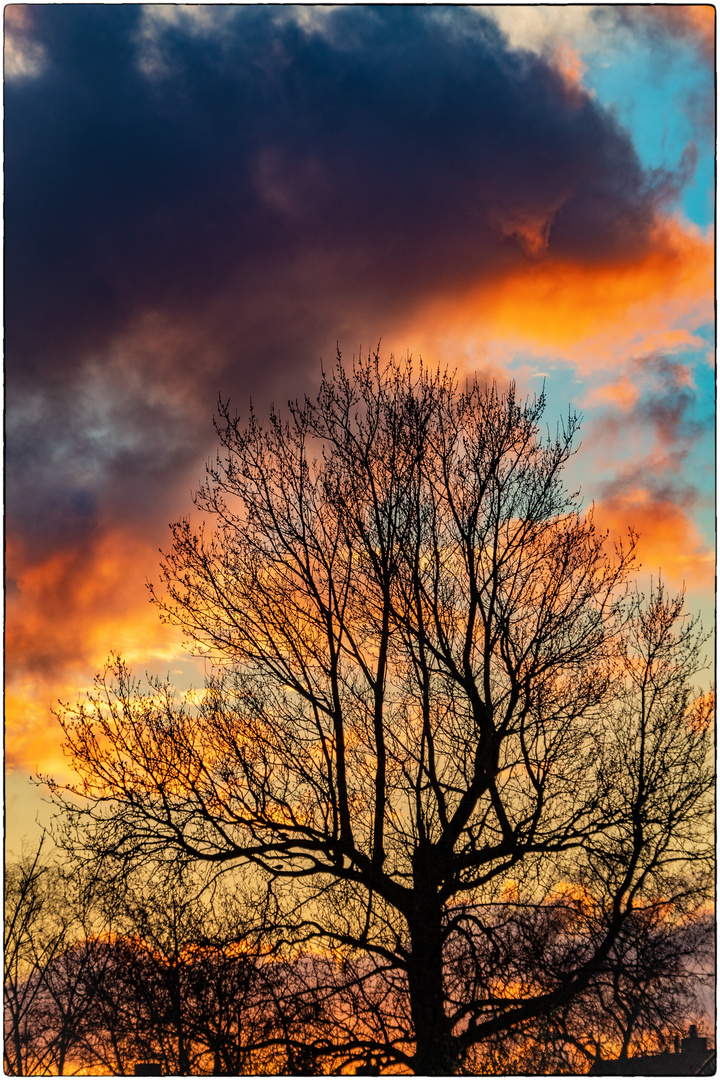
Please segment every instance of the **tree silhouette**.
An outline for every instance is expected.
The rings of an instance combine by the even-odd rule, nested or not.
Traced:
[[[44,834],[35,851],[7,865],[5,878],[4,1065],[10,1075],[64,1074],[73,1062],[81,1058],[94,1007],[93,982],[107,980],[107,951],[99,934],[97,896],[92,888],[87,888],[81,874],[48,856]],[[109,917],[101,927],[109,933],[113,921]]]
[[[41,1035],[42,1027],[39,1014],[41,1005],[45,972],[62,948],[66,938],[65,927],[50,929],[46,923],[47,910],[52,902],[50,889],[41,888],[48,869],[43,860],[44,836],[32,854],[25,853],[19,861],[6,864],[4,882],[4,1065],[7,1072],[17,1075],[27,1075],[40,1069],[48,1052]]]
[[[629,587],[635,541],[613,548],[561,482],[579,426],[572,413],[553,438],[539,435],[545,396],[530,403],[473,382],[461,390],[452,376],[374,357],[324,373],[317,399],[291,404],[286,420],[273,411],[265,427],[253,413],[245,428],[221,401],[217,428],[223,448],[195,502],[213,528],[178,522],[154,599],[164,617],[181,625],[193,649],[214,661],[214,672],[194,706],[157,681],[144,693],[118,660],[86,702],[63,712],[67,748],[81,780],[67,791],[54,787],[86,850],[121,867],[174,853],[179,863],[254,867],[279,904],[278,927],[338,961],[335,993],[347,1060],[370,1069],[398,1067],[429,1075],[453,1073],[503,1034],[550,1024],[605,980],[642,910],[661,897],[669,918],[694,920],[707,883],[710,701],[692,689],[701,660],[701,633],[660,583],[646,600]],[[344,996],[366,1001],[353,1017],[340,1006]],[[318,1038],[314,1053],[332,1050]]]
[[[274,1013],[260,961],[270,945],[261,913],[256,909],[249,917],[246,898],[216,888],[211,896],[198,895],[198,881],[166,874],[161,879],[139,876],[117,896],[109,889],[105,899],[118,932],[108,946],[113,962],[97,973],[92,988],[94,1007],[87,1057],[111,1073],[128,1073],[139,1059],[160,1065],[164,1075],[245,1075],[257,1071],[258,1063],[273,1064],[269,1049],[278,1057]]]
[[[287,966],[275,961],[264,903],[218,884],[202,891],[199,880],[167,873],[151,878],[142,870],[120,884],[87,874],[87,864],[68,865],[58,851],[53,858],[41,850],[9,867],[6,877],[5,1069],[9,1075],[51,1075],[81,1072],[131,1076],[137,1061],[151,1062],[166,1075],[246,1075],[259,1072],[277,1074],[288,1059],[288,1038],[281,1028],[293,1019]]]

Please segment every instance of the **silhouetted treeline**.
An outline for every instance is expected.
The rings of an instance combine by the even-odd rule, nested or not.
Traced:
[[[5,899],[5,1071],[19,1076],[93,1070],[113,1074],[132,1074],[136,1062],[157,1063],[165,1074],[228,1074],[291,1072],[309,1061],[310,1050],[303,1040],[307,1033],[307,974],[302,963],[283,960],[277,939],[267,931],[267,913],[249,912],[249,899],[217,886],[197,896],[198,883],[153,880],[124,886],[84,880],[82,868],[71,874],[38,852],[7,869]]]
[[[13,1075],[72,1074],[80,1071],[132,1076],[137,1062],[154,1065],[166,1075],[314,1075],[348,1071],[374,1075],[394,1064],[398,1053],[409,1053],[410,1020],[404,975],[391,962],[373,961],[353,950],[322,953],[307,940],[307,925],[292,932],[266,898],[224,883],[136,877],[132,883],[103,882],[48,856],[43,844],[33,855],[7,867],[5,897],[5,1071]],[[586,1071],[595,1059],[661,1046],[693,1012],[699,963],[711,946],[711,922],[658,903],[638,911],[597,977],[568,1007],[485,1041],[466,1055],[460,1067],[467,1073],[561,1073]],[[465,947],[446,960],[446,991],[455,1003],[510,996],[554,982],[569,963],[576,964],[591,921],[600,936],[610,915],[580,888],[569,887],[544,904],[522,904],[518,895],[504,895],[491,924],[471,909],[458,907],[452,917],[465,927]]]

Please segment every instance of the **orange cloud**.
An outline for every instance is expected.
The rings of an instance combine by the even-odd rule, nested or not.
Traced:
[[[553,58],[554,65],[563,77],[570,92],[576,92],[582,88],[582,82],[587,66],[580,57],[579,53],[566,42],[562,42],[556,47]]]
[[[605,406],[591,421],[592,440],[597,446],[604,444],[612,456],[616,455],[621,443],[627,448],[634,445],[636,455],[645,455],[643,469],[648,468],[656,478],[660,478],[678,470],[688,449],[702,433],[702,424],[693,418],[692,411],[697,395],[691,367],[660,353],[631,360],[626,373],[611,381],[590,391],[582,402],[583,407]],[[651,434],[654,441],[654,449],[648,457],[641,446]]]
[[[476,286],[460,298],[446,296],[430,302],[415,317],[407,338],[420,342],[422,350],[432,354],[440,342],[450,336],[464,343],[470,352],[470,342],[483,342],[490,360],[500,364],[520,351],[553,354],[575,364],[581,371],[616,366],[619,357],[703,345],[694,332],[699,326],[713,321],[714,239],[693,225],[669,218],[658,225],[649,250],[623,262],[591,264],[557,259],[551,255],[527,261],[520,269]]]
[[[617,379],[593,390],[587,397],[584,404],[588,406],[601,405],[610,405],[625,411],[631,408],[637,403],[639,396],[639,389],[631,380],[626,373]]]
[[[714,552],[712,546],[706,543],[695,523],[682,506],[653,492],[639,484],[596,502],[595,517],[599,527],[610,530],[611,535],[618,537],[626,536],[629,526],[639,533],[638,556],[645,571],[654,575],[661,569],[663,578],[671,588],[679,590],[686,584],[696,590],[705,590],[711,593],[714,588]]]
[[[665,25],[671,34],[688,38],[694,41],[704,59],[710,64],[714,64],[715,33],[715,9],[713,5],[676,5],[654,4],[651,9],[653,17]]]
[[[26,561],[11,537],[8,542],[7,561],[12,584],[7,599],[6,649],[7,673],[6,701],[7,765],[56,770],[62,761],[59,749],[60,732],[51,710],[60,698],[73,700],[89,685],[95,672],[102,668],[110,650],[119,651],[129,663],[154,664],[173,661],[183,655],[180,632],[161,623],[155,609],[149,604],[144,582],[146,575],[155,575],[158,555],[151,546],[129,532],[119,529],[99,535],[80,549],[62,548],[35,565]]]

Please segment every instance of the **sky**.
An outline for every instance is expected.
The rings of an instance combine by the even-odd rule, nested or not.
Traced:
[[[212,421],[219,394],[245,415],[251,398],[258,413],[317,388],[321,363],[376,347],[505,385],[513,378],[524,396],[547,389],[549,426],[572,408],[583,413],[582,444],[567,477],[607,529],[638,529],[644,581],[659,573],[710,621],[714,606],[714,9],[708,6],[408,7],[41,5],[5,7],[6,656],[7,842],[16,848],[49,814],[28,778],[38,771],[65,775],[54,703],[80,698],[113,650],[141,673],[167,674],[183,689],[203,675],[149,603],[146,583],[158,579],[159,550],[169,546],[169,523],[188,513],[216,444]]]

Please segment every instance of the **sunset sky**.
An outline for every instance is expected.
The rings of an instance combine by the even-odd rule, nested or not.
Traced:
[[[62,775],[59,728],[51,713],[54,702],[79,697],[114,649],[138,671],[169,675],[182,688],[202,681],[202,668],[185,655],[178,632],[160,624],[147,596],[171,522],[186,513],[216,445],[212,420],[219,392],[244,414],[251,396],[258,412],[317,387],[320,363],[376,347],[504,382],[513,377],[524,395],[547,388],[550,426],[572,406],[584,414],[581,448],[569,477],[608,528],[640,530],[643,574],[662,574],[709,621],[713,614],[714,426],[713,308],[714,16],[713,7],[334,7],[63,5],[5,7],[7,819],[11,846],[48,816],[28,778],[36,769]]]

